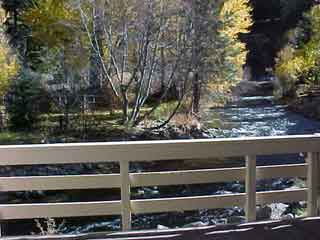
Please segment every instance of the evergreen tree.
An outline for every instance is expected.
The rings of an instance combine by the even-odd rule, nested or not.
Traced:
[[[14,130],[29,130],[37,126],[39,120],[40,110],[39,106],[42,92],[40,82],[36,75],[29,70],[23,69],[20,73],[18,77],[12,82],[10,88],[6,101],[7,109],[9,116],[9,120],[10,128]]]

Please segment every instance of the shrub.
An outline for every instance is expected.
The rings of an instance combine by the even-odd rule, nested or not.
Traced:
[[[300,23],[298,27],[288,32],[287,37],[287,43],[283,49],[279,52],[276,67],[276,74],[280,82],[282,90],[282,95],[290,95],[295,92],[297,83],[303,83],[310,86],[319,84],[320,80],[320,70],[319,66],[320,58],[320,54],[319,50],[320,46],[320,5],[315,5],[310,11],[305,14],[304,18]]]
[[[9,114],[9,124],[11,129],[16,130],[29,130],[37,126],[38,121],[39,123],[40,109],[40,102],[42,93],[42,89],[40,84],[40,80],[29,70],[24,69],[20,73],[16,79],[12,83],[9,89],[9,92],[7,96],[6,103],[7,110]]]

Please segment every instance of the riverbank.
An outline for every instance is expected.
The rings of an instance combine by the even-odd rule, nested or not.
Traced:
[[[56,134],[46,138],[35,133],[30,136],[36,139],[31,143],[49,143],[83,141],[128,141],[209,138],[285,135],[310,134],[320,131],[320,122],[309,119],[290,111],[286,105],[279,104],[270,97],[249,97],[230,104],[224,108],[210,108],[206,110],[201,124],[194,122],[188,125],[182,123],[186,122],[179,119],[163,128],[152,130],[145,129],[146,126],[139,126],[134,132],[118,127],[110,131],[105,130],[94,132],[84,138],[76,138],[76,134],[66,137]],[[229,223],[240,223],[244,221],[244,210],[240,208],[227,208],[229,209],[205,210],[190,212],[168,213],[133,216],[133,229],[143,229],[170,228],[196,226],[219,225]],[[0,195],[1,203],[28,203],[94,201],[115,200],[120,199],[120,191],[112,189],[113,190],[78,191],[44,191],[22,192],[9,194],[5,193]],[[208,195],[215,195],[233,193],[243,193],[245,189],[244,182],[232,182],[228,183],[179,186],[133,188],[132,193],[132,199],[172,197]],[[39,168],[26,167],[18,168],[5,167],[0,169],[0,173],[4,176],[43,175],[106,174],[119,173],[119,166],[115,164],[80,164],[63,166],[39,166]],[[190,170],[195,169],[209,169],[244,166],[244,158],[234,158],[232,159],[214,159],[192,162],[188,161],[178,162],[173,161],[169,163],[157,162],[146,164],[139,163],[131,165],[130,172]],[[102,231],[118,231],[120,227],[120,217],[104,218],[92,217],[94,218],[64,219],[55,219],[57,226],[61,225],[60,232],[75,234]],[[258,220],[277,219],[283,217],[302,216],[306,206],[304,202],[298,202],[293,204],[272,204],[265,206],[258,206]],[[280,190],[291,188],[305,187],[304,181],[300,179],[281,179],[262,180],[257,183],[257,191]],[[268,165],[300,163],[304,163],[304,155],[294,155],[268,156],[258,156],[257,165]],[[3,227],[7,235],[16,235],[16,229],[26,229],[25,235],[33,232],[38,234],[39,230],[34,221],[14,221]],[[164,122],[156,121],[148,124],[149,129]],[[20,139],[22,144],[29,143],[24,139]],[[45,220],[40,222],[45,227]],[[22,132],[16,136],[23,136]],[[219,129],[214,127],[219,125]]]
[[[320,120],[320,93],[316,94],[306,94],[295,99],[290,101],[288,105],[290,110],[297,113],[304,115],[306,117],[311,118],[316,120]]]
[[[158,120],[148,122],[147,126],[143,124],[131,129],[129,129],[119,125],[113,125],[104,128],[99,127],[88,129],[85,132],[78,129],[71,129],[67,131],[60,131],[57,129],[53,129],[49,131],[46,131],[42,129],[26,132],[14,132],[7,130],[0,132],[0,145],[38,144],[70,143],[93,142],[104,142],[127,141],[165,140],[198,139],[206,139],[215,138],[213,132],[198,122],[187,124],[170,123],[162,127],[156,128],[164,123],[164,121]]]

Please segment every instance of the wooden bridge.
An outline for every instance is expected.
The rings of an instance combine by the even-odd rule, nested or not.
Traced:
[[[307,201],[307,213],[309,217],[317,216],[318,212],[317,204],[319,169],[320,136],[314,135],[296,136],[202,140],[136,142],[74,144],[36,145],[6,146],[0,146],[0,166],[13,166],[55,164],[117,162],[120,166],[120,173],[105,175],[50,176],[0,177],[0,191],[5,192],[40,190],[106,189],[111,188],[121,188],[121,200],[115,201],[26,204],[0,204],[0,219],[3,223],[8,220],[22,219],[75,217],[119,215],[122,220],[122,231],[129,231],[131,227],[131,215],[138,214],[224,208],[236,206],[245,208],[247,222],[252,222],[256,221],[256,205],[278,202],[288,202]],[[135,200],[131,200],[130,187],[181,185],[241,181],[245,181],[245,193],[223,195]],[[194,160],[233,157],[245,156],[246,167],[233,168],[180,171],[129,173],[129,165],[134,162]],[[256,192],[256,181],[261,179],[282,178],[296,177],[307,178],[307,188],[302,189],[260,192]],[[292,154],[293,153],[306,153],[308,157],[305,164],[298,164],[256,167],[256,155]]]

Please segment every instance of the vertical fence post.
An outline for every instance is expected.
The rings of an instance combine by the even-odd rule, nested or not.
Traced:
[[[307,162],[308,160],[308,175],[307,177],[308,193],[307,212],[308,216],[312,217],[313,216],[317,216],[318,212],[317,200],[318,196],[318,191],[319,171],[318,173],[319,167],[319,153],[308,153]]]
[[[131,216],[130,195],[130,188],[129,167],[129,161],[120,161],[120,165],[121,185],[121,203],[122,223],[122,229],[123,231],[127,231],[131,230]]]
[[[251,222],[256,220],[256,156],[246,156],[246,177],[245,181],[246,189],[246,204],[245,206],[246,218],[248,222]]]

